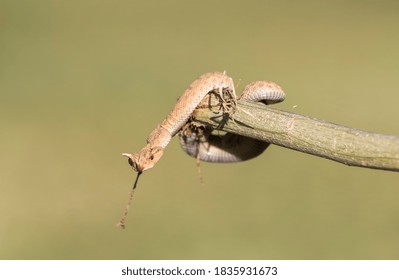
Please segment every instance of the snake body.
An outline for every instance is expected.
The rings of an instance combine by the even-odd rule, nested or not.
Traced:
[[[214,135],[211,130],[206,130],[200,135],[194,130],[185,131],[183,130],[179,133],[180,143],[183,150],[190,156],[199,158],[202,161],[220,163],[228,163],[244,161],[255,157],[261,154],[270,144],[256,139],[231,133],[227,133],[224,135]],[[284,100],[285,95],[281,88],[275,83],[263,81],[257,81],[249,84],[245,87],[240,98],[241,99],[265,103],[266,105],[280,102]]]
[[[205,99],[210,92],[218,94],[223,102],[230,102],[222,96],[223,90],[228,90],[235,106],[237,97],[236,97],[233,79],[224,73],[218,72],[210,72],[201,76],[192,83],[178,100],[170,114],[166,118],[155,130],[151,132],[147,139],[147,144],[139,153],[133,154],[122,154],[129,158],[129,163],[135,171],[140,173],[153,167],[163,155],[163,151],[171,140],[182,128],[189,120],[190,117],[199,104]],[[179,135],[181,147],[186,153],[203,161],[214,162],[237,162],[253,158],[260,154],[268,147],[269,143],[246,137],[230,133],[223,135],[214,135],[210,129],[205,129],[201,136],[194,130],[183,130]],[[283,90],[276,84],[272,82],[260,81],[249,83],[244,89],[240,98],[257,102],[262,102],[267,105],[283,101],[285,97]]]

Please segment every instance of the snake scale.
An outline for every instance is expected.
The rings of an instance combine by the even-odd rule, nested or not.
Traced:
[[[182,149],[188,154],[202,161],[223,163],[244,161],[260,155],[270,144],[247,137],[230,133],[219,135],[213,134],[211,128],[198,126],[189,120],[197,106],[211,104],[212,95],[216,96],[220,106],[229,118],[234,119],[234,110],[236,110],[237,98],[232,78],[222,72],[211,72],[202,75],[191,84],[177,101],[173,109],[162,123],[150,133],[147,139],[147,145],[139,152],[135,154],[124,153],[130,165],[138,174],[130,194],[130,198],[122,218],[117,224],[118,227],[125,228],[125,221],[130,207],[140,174],[145,171],[152,168],[161,158],[166,147],[173,137],[178,133]],[[240,99],[244,99],[257,102],[261,102],[267,105],[280,102],[286,98],[282,88],[273,82],[257,81],[249,84],[244,88]]]
[[[133,169],[139,173],[141,173],[153,167],[161,158],[164,150],[172,138],[180,131],[179,135],[181,147],[186,153],[203,161],[223,163],[238,162],[250,159],[259,155],[268,147],[269,143],[264,142],[251,138],[230,133],[223,135],[214,135],[211,130],[207,129],[199,135],[195,130],[190,129],[182,130],[183,126],[189,121],[190,117],[199,104],[212,92],[217,94],[224,103],[231,103],[235,105],[237,99],[234,84],[232,78],[221,72],[211,72],[202,75],[192,83],[190,85],[176,103],[172,111],[162,123],[154,130],[150,134],[147,139],[147,145],[139,152],[135,154],[124,153]],[[266,105],[281,102],[285,99],[285,95],[281,87],[272,82],[262,81],[257,81],[249,84],[244,88],[240,99],[244,99],[257,102],[262,102]],[[223,90],[229,90],[231,97],[231,101],[222,96]]]

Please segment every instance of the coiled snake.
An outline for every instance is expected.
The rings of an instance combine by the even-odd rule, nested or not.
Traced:
[[[153,167],[161,158],[164,150],[172,138],[180,131],[179,136],[182,149],[188,154],[202,161],[223,163],[232,162],[239,162],[253,158],[259,155],[268,147],[269,143],[264,142],[254,139],[230,133],[223,135],[216,135],[212,134],[212,130],[208,128],[195,129],[196,126],[189,122],[190,117],[199,104],[205,104],[210,103],[211,93],[215,95],[221,103],[222,108],[226,111],[228,115],[234,119],[234,112],[237,100],[233,79],[224,73],[218,72],[211,72],[202,75],[192,83],[178,100],[170,114],[166,118],[155,130],[151,132],[147,139],[147,145],[139,152],[135,154],[124,153],[123,155],[128,157],[128,161],[131,166],[138,174],[133,189],[136,187],[138,178],[141,173]],[[286,98],[282,88],[273,82],[257,81],[249,84],[244,88],[240,99],[244,99],[257,102],[262,102],[266,105],[281,102]],[[124,228],[124,221],[126,216],[117,224]],[[130,202],[125,212],[126,215],[130,204]]]
[[[195,109],[209,93],[217,91],[220,97],[223,90],[227,89],[231,91],[234,105],[236,98],[235,90],[232,78],[221,72],[210,72],[201,76],[192,83],[178,100],[172,111],[167,117],[155,130],[151,132],[147,139],[147,145],[139,152],[135,154],[124,153],[133,169],[140,173],[153,167],[159,160],[162,156],[164,150],[170,141],[183,127],[187,122]],[[224,163],[229,162],[237,162],[250,159],[257,156],[263,152],[269,144],[261,141],[246,137],[228,133],[223,136],[215,135],[208,133],[201,135],[202,139],[198,140],[198,136],[193,130],[190,136],[183,132],[180,135],[180,142],[183,149],[186,153],[203,161]],[[240,98],[252,101],[258,101],[267,104],[282,102],[286,96],[280,86],[272,82],[260,81],[249,83],[244,89]],[[221,97],[222,102],[228,102]]]

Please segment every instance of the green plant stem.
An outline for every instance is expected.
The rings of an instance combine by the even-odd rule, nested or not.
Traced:
[[[344,126],[302,115],[276,109],[262,104],[240,100],[232,118],[223,118],[223,113],[216,107],[211,108],[197,109],[193,115],[194,120],[226,132],[229,132],[257,139],[280,146],[336,161],[347,165],[394,171],[399,171],[399,137],[368,132]]]

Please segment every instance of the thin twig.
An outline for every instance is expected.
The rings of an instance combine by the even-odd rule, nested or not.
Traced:
[[[126,219],[131,205],[134,197],[134,193],[137,186],[138,180],[140,176],[143,173],[139,172],[138,172],[134,183],[133,186],[133,187],[129,193],[129,198],[128,202],[126,206],[122,217],[116,225],[116,227],[121,227],[119,228],[125,229],[126,223]]]

